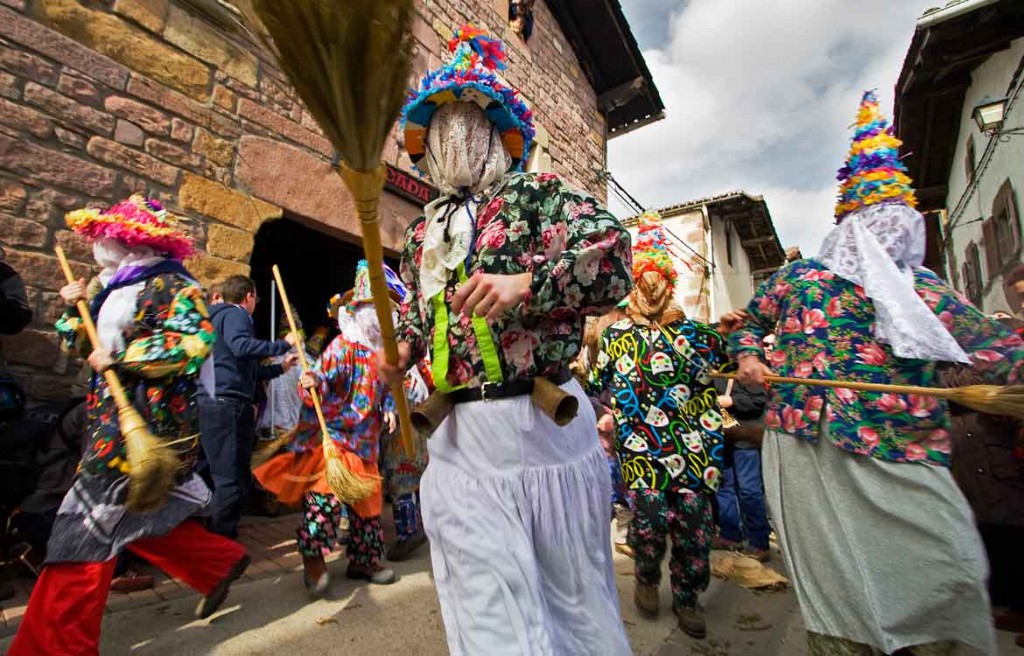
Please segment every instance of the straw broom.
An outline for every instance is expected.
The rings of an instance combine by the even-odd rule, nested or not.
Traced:
[[[315,388],[309,390],[322,435],[322,443],[325,460],[325,478],[334,495],[344,504],[354,504],[366,498],[375,492],[379,483],[380,478],[364,478],[355,474],[345,466],[328,431],[319,396]],[[272,271],[286,314],[292,334],[298,334],[297,326],[278,266],[274,265]],[[300,346],[297,350],[301,367],[304,373],[310,370],[304,349]]]
[[[151,433],[144,419],[128,399],[125,391],[116,373],[110,368],[102,373],[117,407],[120,430],[126,446],[129,484],[126,506],[130,511],[143,513],[156,511],[163,506],[181,465],[176,453],[167,443]],[[102,348],[87,302],[80,299],[76,304],[81,320],[93,349],[97,350]],[[63,249],[57,245],[55,252],[68,283],[75,283],[75,278]]]
[[[942,398],[982,413],[1024,418],[1024,385],[999,386],[995,385],[971,385],[952,388],[940,388],[845,381],[823,380],[776,376],[766,374],[763,380],[775,384],[788,384],[835,388],[842,388],[860,391],[927,396]],[[711,378],[728,379],[736,379],[737,374],[710,373]]]
[[[412,0],[256,0],[253,7],[269,34],[278,63],[342,159],[338,171],[352,195],[361,222],[364,253],[369,266],[370,286],[378,317],[387,361],[396,365],[398,357],[388,291],[384,278],[380,225],[379,202],[386,174],[381,161],[382,149],[405,100],[411,68],[411,22],[413,15]],[[391,388],[400,420],[402,445],[408,458],[415,457],[408,404],[400,381]]]

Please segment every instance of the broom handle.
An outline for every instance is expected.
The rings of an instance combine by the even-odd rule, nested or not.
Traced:
[[[88,304],[85,300],[80,299],[75,303],[82,323],[93,349],[98,350],[102,348],[94,322],[91,316]],[[128,400],[123,387],[117,375],[113,370],[108,368],[102,373],[119,410],[126,407],[132,407]],[[62,247],[58,245],[54,249],[66,279],[69,284],[77,282],[65,253]]]
[[[298,332],[296,323],[288,296],[280,274],[279,268],[276,264],[272,266],[272,271],[289,324],[290,331],[297,336]],[[311,397],[320,427],[325,448],[332,447],[333,443],[330,438],[317,389],[309,389],[308,391]],[[299,362],[303,373],[310,371],[304,348],[296,346]]]
[[[775,383],[803,385],[834,388],[842,388],[860,391],[905,394],[928,396],[950,399],[956,388],[939,388],[915,386],[883,384],[849,381],[824,380],[777,376],[765,374],[763,379],[767,382]],[[708,375],[713,378],[732,380],[737,380],[737,374],[715,372]]]
[[[383,252],[380,231],[379,201],[385,178],[385,171],[383,165],[370,172],[355,171],[342,163],[337,169],[353,196],[361,224],[364,254],[368,264],[368,272],[371,291],[381,331],[382,343],[387,363],[394,365],[398,363],[398,353],[390,304],[390,294],[386,284],[383,268]],[[399,420],[401,440],[406,457],[410,460],[415,459],[415,449],[412,435],[410,413],[403,383],[401,379],[390,387]]]

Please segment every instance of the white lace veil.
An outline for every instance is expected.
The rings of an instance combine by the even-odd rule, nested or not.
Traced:
[[[465,102],[456,102],[443,105],[435,111],[428,128],[424,161],[430,178],[445,195],[465,191],[475,194],[483,191],[502,178],[511,166],[511,158],[505,150],[498,131],[478,105]]]
[[[931,309],[916,292],[913,270],[922,265],[925,252],[925,226],[922,214],[900,202],[868,206],[848,215],[825,239],[816,259],[837,275],[864,288],[865,294],[873,301],[876,317],[874,332],[877,339],[890,345],[897,356],[906,358],[970,363],[968,356]]]
[[[137,299],[146,282],[140,282],[133,285],[119,288],[111,292],[102,306],[96,320],[97,332],[103,347],[119,352],[126,347],[123,331],[134,322],[137,311]],[[105,287],[120,268],[136,266],[145,267],[152,266],[165,258],[152,248],[141,246],[129,247],[114,238],[102,238],[93,243],[94,260],[103,268],[98,277]]]
[[[424,298],[431,298],[444,288],[449,275],[469,256],[478,207],[486,200],[486,191],[501,181],[511,167],[512,161],[501,140],[498,130],[477,105],[465,102],[444,104],[434,112],[428,130],[425,160],[430,179],[441,189],[442,196],[425,207],[426,227],[419,281]]]
[[[367,303],[357,305],[354,311],[345,306],[340,307],[338,315],[338,326],[345,340],[360,344],[376,351],[382,349],[382,339],[380,326],[374,305]],[[397,321],[397,317],[393,314],[393,321]]]

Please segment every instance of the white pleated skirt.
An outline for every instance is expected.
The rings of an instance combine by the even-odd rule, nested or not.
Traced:
[[[567,427],[559,428],[525,397],[457,405],[428,442],[429,462],[421,483],[422,515],[431,546],[432,563],[450,651],[454,655],[559,655],[621,655],[631,653],[620,616],[610,545],[610,479],[606,460],[598,440],[595,415],[579,384],[574,380],[561,387],[579,398],[580,413]]]

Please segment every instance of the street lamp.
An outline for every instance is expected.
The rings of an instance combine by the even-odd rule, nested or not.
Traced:
[[[972,117],[977,124],[980,131],[987,135],[999,137],[1003,141],[1008,141],[1010,135],[1020,134],[1024,133],[1024,128],[1020,127],[1004,130],[1003,125],[1005,118],[1007,103],[1007,97],[995,99],[987,95],[973,110]]]

